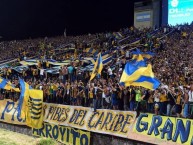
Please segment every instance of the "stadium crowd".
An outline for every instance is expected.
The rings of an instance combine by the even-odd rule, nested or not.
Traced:
[[[43,69],[51,67],[48,63],[40,61],[38,66],[29,67],[29,69],[20,73],[14,71],[9,68],[3,68],[2,73],[2,77],[10,80],[17,87],[19,87],[18,77],[24,78],[25,81],[33,88],[43,90],[45,102],[90,107],[94,108],[94,112],[98,109],[104,109],[127,110],[141,112],[148,112],[161,115],[174,116],[188,118],[193,118],[193,61],[191,61],[193,56],[193,25],[183,25],[174,27],[166,26],[161,28],[153,35],[154,30],[145,28],[144,29],[128,28],[120,30],[119,32],[122,36],[121,41],[112,35],[112,33],[106,33],[94,35],[88,35],[76,37],[62,37],[39,39],[8,42],[1,42],[0,47],[2,54],[0,60],[4,60],[12,58],[18,58],[18,61],[31,57],[36,56],[41,59],[43,58],[52,58],[56,60],[63,60],[71,58],[72,60],[69,65],[60,66],[59,74],[48,74]],[[145,89],[141,87],[123,87],[119,85],[120,78],[124,69],[126,63],[132,59],[131,50],[137,47],[142,51],[152,51],[156,53],[156,55],[148,60],[148,63],[152,64],[154,74],[161,81],[161,86],[154,91]],[[85,51],[89,46],[100,52],[107,52],[114,57],[111,62],[104,66],[100,78],[96,78],[90,81],[90,71],[87,70],[83,71],[80,68],[86,65],[80,61],[72,61],[76,59],[80,60],[82,57],[91,56],[93,55]],[[1,88],[1,99],[7,98],[12,99],[16,102],[19,97],[19,93],[12,91],[6,91]],[[73,51],[62,53],[62,50],[56,53],[55,49],[64,44],[72,43],[76,50]],[[111,49],[113,48],[117,48],[117,46],[125,46],[121,49]],[[134,41],[140,39],[139,43],[131,44]]]

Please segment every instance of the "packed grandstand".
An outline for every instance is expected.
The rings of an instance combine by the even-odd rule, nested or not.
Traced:
[[[113,32],[87,35],[74,37],[70,36],[63,36],[51,38],[45,38],[22,40],[8,41],[4,41],[0,43],[1,54],[0,58],[1,64],[1,77],[11,81],[16,88],[20,88],[19,78],[24,79],[32,88],[36,89],[43,90],[43,94],[44,102],[77,106],[92,107],[94,112],[98,109],[109,109],[130,111],[145,112],[168,116],[175,116],[185,118],[193,118],[193,63],[192,59],[193,47],[193,25],[180,25],[176,26],[165,26],[157,29],[149,28],[138,29],[134,27],[121,29],[117,32]],[[133,56],[136,51],[146,55],[150,52],[154,55],[144,60],[147,64],[151,64],[155,76],[160,82],[159,87],[154,90],[150,90],[143,87],[129,86],[120,86],[120,79],[127,63],[133,61]],[[101,74],[90,81],[91,74],[99,53],[101,54],[103,62],[103,68]],[[17,102],[21,93],[10,90],[1,89],[0,94],[0,99],[11,99]]]

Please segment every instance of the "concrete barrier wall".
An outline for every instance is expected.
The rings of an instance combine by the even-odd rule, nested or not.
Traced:
[[[91,145],[145,145],[150,143],[145,143],[139,142],[132,140],[130,140],[118,137],[107,135],[102,134],[94,133],[91,132]],[[1,128],[15,132],[21,133],[27,135],[32,136],[32,129],[26,126],[17,125],[5,123],[4,122],[0,122],[0,128]]]
[[[15,132],[21,133],[27,135],[32,136],[32,129],[26,126],[18,125],[10,124],[2,122],[0,122],[0,128],[1,128]]]

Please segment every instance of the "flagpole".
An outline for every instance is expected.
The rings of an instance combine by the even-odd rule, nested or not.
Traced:
[[[64,30],[64,36],[66,39],[67,34],[66,36],[66,27]]]

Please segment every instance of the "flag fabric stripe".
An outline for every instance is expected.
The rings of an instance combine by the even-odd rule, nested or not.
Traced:
[[[19,101],[18,106],[18,116],[20,117],[21,116],[21,112],[24,98],[25,95],[27,95],[26,90],[25,82],[21,79],[19,78],[20,87],[21,89]],[[22,115],[22,117],[23,117],[23,116]]]
[[[155,54],[152,52],[146,52],[144,53],[142,52],[138,49],[135,50],[137,51],[132,51],[133,57],[132,59],[135,59],[140,55],[146,59],[148,59],[152,58]]]
[[[12,89],[16,91],[16,92],[20,92],[19,88],[15,88],[13,85],[12,83],[11,85],[11,82],[3,78],[0,78],[1,84],[0,82],[0,87],[1,89],[10,90]]]
[[[88,52],[88,53],[92,53],[93,49],[94,48],[90,48]]]
[[[134,83],[135,86],[138,82],[138,86],[139,85],[145,84],[143,85],[145,86],[152,90],[153,89],[155,89],[159,87],[160,83],[156,78],[153,78],[145,76],[142,76],[134,82],[131,84],[133,85],[133,83]]]
[[[30,86],[28,86],[30,85],[25,82],[24,81],[23,79],[19,78],[20,87],[21,89],[19,101],[18,106],[18,115],[22,117],[20,118],[22,118],[26,117],[22,114],[21,113],[22,108],[23,104],[24,97],[30,96],[29,95],[29,94],[28,90],[33,88]]]
[[[4,89],[7,83],[7,80],[3,79],[1,79],[0,88]]]
[[[140,61],[138,62],[134,60],[130,62],[135,66],[139,68],[140,67],[146,67],[147,66],[145,61]]]

